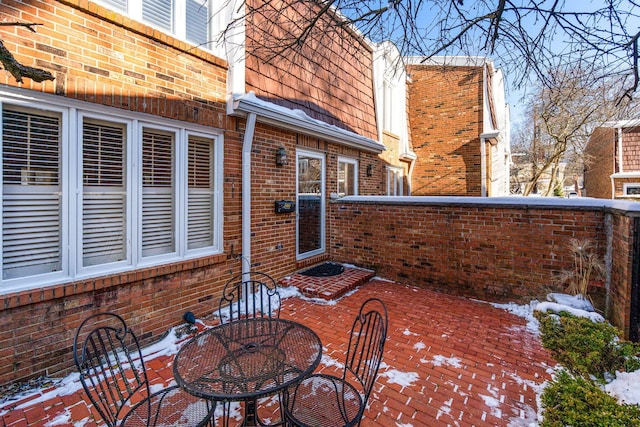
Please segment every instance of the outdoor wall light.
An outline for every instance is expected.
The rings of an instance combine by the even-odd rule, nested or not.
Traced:
[[[286,149],[283,147],[281,147],[276,150],[276,166],[283,166],[288,164],[288,159]]]
[[[366,176],[371,178],[373,170],[373,165],[371,164],[369,164],[366,169]]]

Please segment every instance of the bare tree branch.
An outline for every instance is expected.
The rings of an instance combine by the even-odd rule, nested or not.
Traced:
[[[43,24],[34,23],[16,22],[10,22],[2,21],[1,23],[0,21],[0,26],[19,26],[24,27],[35,33],[36,31],[34,27],[38,26]]]
[[[33,81],[40,82],[47,80],[53,80],[55,79],[52,74],[48,71],[24,65],[17,61],[13,55],[4,45],[0,38],[0,62],[6,71],[7,71],[15,78],[16,82],[23,83],[23,76],[32,79]],[[42,24],[35,23],[15,22],[10,22],[5,21],[0,22],[0,26],[17,26],[26,28],[35,33],[35,27]]]
[[[497,66],[505,70],[516,85],[525,85],[534,78],[551,85],[548,79],[549,70],[586,63],[591,65],[593,83],[609,76],[625,77],[616,81],[625,85],[618,88],[619,96],[632,96],[640,86],[639,72],[640,60],[637,49],[638,28],[640,24],[640,6],[636,0],[599,0],[591,2],[566,2],[559,0],[408,0],[317,0],[313,2],[302,0],[242,0],[246,13],[242,18],[261,17],[260,22],[271,30],[269,39],[262,40],[259,48],[274,58],[285,55],[286,50],[303,51],[303,46],[338,37],[345,27],[354,27],[368,39],[375,42],[392,41],[404,56],[422,56],[428,58],[438,55],[493,56]],[[337,13],[345,19],[328,26],[324,17]],[[315,13],[306,13],[310,8],[311,3],[316,4]],[[282,27],[270,26],[270,20]]]
[[[41,82],[47,80],[53,80],[55,79],[51,73],[45,70],[23,65],[19,63],[0,40],[0,62],[3,66],[19,83],[23,82],[23,77],[29,78],[37,82]]]

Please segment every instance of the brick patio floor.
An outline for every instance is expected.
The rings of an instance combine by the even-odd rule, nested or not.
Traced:
[[[323,343],[323,361],[318,369],[325,372],[335,372],[335,362],[343,363],[351,322],[362,302],[369,297],[379,297],[387,304],[390,322],[383,364],[362,423],[363,427],[372,426],[497,426],[512,427],[537,426],[537,397],[555,364],[534,333],[527,329],[525,319],[488,304],[373,278],[341,298],[328,302],[296,297],[287,298],[282,301],[281,317],[306,324],[318,333]],[[1,427],[44,426],[103,426],[84,397],[79,385],[75,387],[55,387],[0,406]],[[172,356],[164,354],[146,358],[147,367],[152,373],[152,382],[172,383]],[[276,406],[271,398],[261,410],[262,417],[271,418],[270,410]]]

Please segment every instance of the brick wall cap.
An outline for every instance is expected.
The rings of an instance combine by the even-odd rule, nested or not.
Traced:
[[[428,205],[470,205],[504,207],[541,208],[549,207],[558,208],[594,210],[592,209],[610,209],[640,214],[640,202],[600,199],[585,197],[574,198],[538,197],[494,197],[490,198],[482,197],[430,196],[347,196],[331,201],[335,203],[358,203],[381,204],[405,204]]]

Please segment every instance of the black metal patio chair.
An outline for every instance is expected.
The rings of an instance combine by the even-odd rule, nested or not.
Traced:
[[[252,271],[252,272],[241,273],[234,276],[226,282],[219,304],[218,314],[222,323],[233,321],[242,318],[269,317],[279,318],[280,314],[280,296],[277,289],[277,283],[271,276],[265,273]]]
[[[340,377],[324,374],[315,374],[292,386],[284,394],[285,423],[289,426],[312,427],[334,427],[359,425],[365,409],[380,367],[387,333],[388,318],[386,306],[380,299],[370,298],[363,303],[352,327],[343,373]]]
[[[91,316],[82,322],[76,333],[73,346],[73,357],[80,375],[80,381],[91,402],[108,427],[135,427],[204,426],[212,419],[215,403],[195,397],[176,386],[169,387],[157,392],[152,392],[139,343],[134,333],[127,326],[123,318],[113,313],[99,313]]]
[[[218,314],[221,324],[241,319],[265,317],[270,318],[280,318],[280,296],[277,289],[277,283],[271,276],[265,273],[255,271],[243,272],[232,277],[226,282],[219,303]],[[223,426],[227,427],[229,422],[230,402],[223,402]],[[256,415],[256,423],[265,426],[273,426],[282,425],[283,421],[270,424],[265,423]],[[257,401],[244,402],[253,408],[257,408]],[[283,396],[279,396],[281,403]]]

